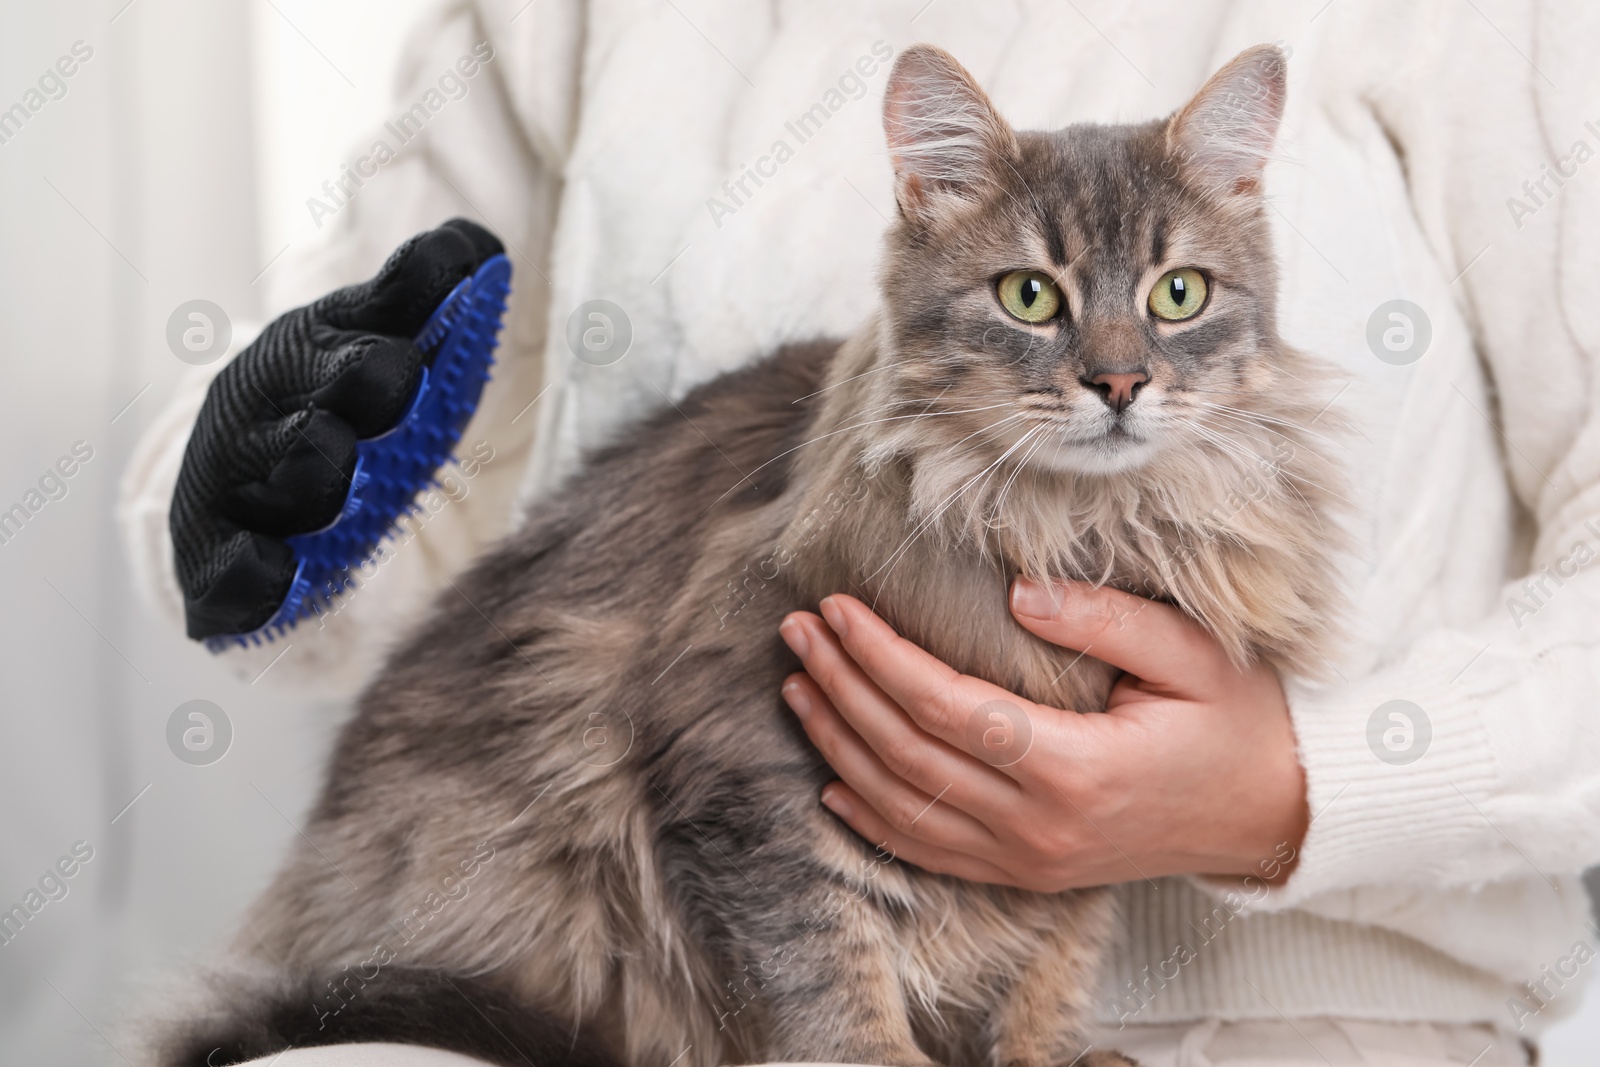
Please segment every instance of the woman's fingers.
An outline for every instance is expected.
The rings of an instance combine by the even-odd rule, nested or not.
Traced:
[[[1214,641],[1197,622],[1175,607],[1114,589],[1075,582],[1040,583],[1020,577],[1012,585],[1011,609],[1019,623],[1040,637],[1055,644],[1088,654],[1134,675],[1150,687],[1171,692],[1190,693],[1217,683],[1219,668],[1227,666]]]
[[[953,743],[928,728],[913,711],[880,686],[857,657],[853,656],[834,630],[810,613],[793,613],[780,628],[780,633],[801,658],[807,673],[854,730],[894,773],[932,794],[952,787],[955,805],[979,815],[999,797],[1009,795],[1013,788],[1005,776],[971,757],[964,732]],[[915,671],[939,662],[883,625],[883,632],[858,631],[856,647],[872,649],[869,658],[881,668],[888,659],[902,662],[905,670]]]
[[[983,822],[1016,794],[1016,788],[1008,779],[917,729],[905,715],[863,677],[847,687],[838,684],[838,675],[828,670],[836,685],[827,687],[811,674],[794,674],[784,684],[783,695],[800,720],[805,732],[830,765],[890,822],[908,833],[920,822],[923,833],[944,833],[949,839],[958,833],[963,843],[975,846],[994,843]],[[924,813],[933,798],[939,798],[938,811]],[[851,665],[840,667],[841,674],[853,669]],[[950,816],[960,814],[960,825]]]
[[[854,596],[834,595],[822,600],[821,612],[847,659],[896,706],[904,710],[914,724],[953,748],[990,765],[983,752],[974,751],[975,719],[979,709],[1000,699],[1016,704],[1019,698],[992,684],[958,672],[900,635]]]
[[[823,802],[841,819],[864,839],[893,854],[896,858],[935,873],[947,874],[970,881],[1010,885],[1018,885],[1016,877],[999,867],[969,852],[948,848],[897,829],[845,783],[832,783],[824,790]]]

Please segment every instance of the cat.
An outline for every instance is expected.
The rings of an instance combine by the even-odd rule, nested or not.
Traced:
[[[459,1049],[493,1061],[687,1067],[759,1061],[1105,1067],[1131,1062],[1090,1042],[1089,1005],[1117,917],[1110,889],[1036,893],[930,874],[855,836],[817,803],[831,773],[779,700],[780,681],[799,665],[776,634],[783,616],[836,592],[854,593],[936,657],[1042,704],[1101,711],[1116,673],[1104,663],[1034,638],[1008,615],[1007,587],[1015,576],[1084,578],[1176,604],[1201,622],[1235,661],[1313,676],[1336,630],[1339,476],[1327,457],[1329,370],[1281,341],[1262,172],[1283,110],[1284,56],[1266,45],[1243,51],[1166,121],[1016,133],[948,52],[918,44],[897,57],[883,111],[899,215],[887,235],[879,311],[853,339],[793,345],[698,389],[599,452],[513,536],[448,587],[366,691],[341,737],[302,843],[244,924],[236,967],[212,976],[212,1001],[159,1035],[154,1062],[217,1065],[298,1045],[387,1038]]]

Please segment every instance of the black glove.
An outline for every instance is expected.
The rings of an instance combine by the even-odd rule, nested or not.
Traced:
[[[468,220],[453,219],[402,244],[372,281],[339,290],[277,319],[213,380],[189,441],[168,515],[178,578],[184,598],[188,637],[195,639],[253,631],[271,618],[290,590],[297,563],[284,538],[321,529],[339,515],[357,460],[356,441],[391,430],[405,414],[427,360],[411,341],[452,288],[504,248],[490,232]]]

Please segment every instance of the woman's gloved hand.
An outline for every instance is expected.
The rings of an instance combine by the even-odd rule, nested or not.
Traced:
[[[503,249],[500,241],[474,222],[455,218],[402,244],[372,280],[337,291],[275,320],[212,383],[191,435],[172,500],[169,523],[190,639],[252,631],[269,621],[291,587],[297,562],[284,538],[321,529],[340,514],[357,460],[356,441],[391,430],[406,413],[427,360],[411,340],[454,286]]]

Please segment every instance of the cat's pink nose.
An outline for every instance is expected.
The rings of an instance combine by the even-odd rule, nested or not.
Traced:
[[[1142,371],[1119,373],[1099,373],[1088,379],[1085,384],[1098,393],[1111,409],[1119,414],[1133,402],[1139,390],[1148,380],[1148,374]]]

